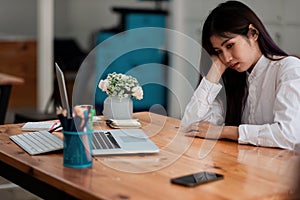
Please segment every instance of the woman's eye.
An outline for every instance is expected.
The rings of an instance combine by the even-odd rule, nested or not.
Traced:
[[[218,55],[222,53],[222,51],[221,50],[217,50],[214,52]]]
[[[229,49],[233,46],[233,44],[230,44],[226,45],[226,48]]]

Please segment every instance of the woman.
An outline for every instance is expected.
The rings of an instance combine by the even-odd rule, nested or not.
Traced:
[[[251,144],[259,146],[274,147],[289,149],[294,149],[300,144],[300,60],[295,57],[289,56],[274,43],[261,21],[251,9],[239,1],[228,1],[216,7],[209,15],[204,23],[202,35],[202,46],[212,58],[213,63],[207,75],[203,77],[186,108],[182,121],[182,129],[187,135],[213,139],[228,139],[237,141],[242,144]],[[224,83],[226,95],[226,106],[221,102],[218,95],[222,87],[220,83],[221,77]]]

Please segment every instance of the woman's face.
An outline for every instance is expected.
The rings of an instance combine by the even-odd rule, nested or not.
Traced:
[[[255,65],[262,54],[258,46],[257,37],[253,36],[247,37],[241,35],[235,34],[230,34],[230,37],[223,37],[214,35],[209,38],[215,51],[217,55],[223,64],[239,72],[243,72],[247,70]]]

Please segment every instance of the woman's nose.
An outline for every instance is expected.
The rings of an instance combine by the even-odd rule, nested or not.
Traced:
[[[225,52],[224,50],[223,55],[224,62],[229,64],[231,62],[232,58],[232,56],[230,52],[226,51]]]

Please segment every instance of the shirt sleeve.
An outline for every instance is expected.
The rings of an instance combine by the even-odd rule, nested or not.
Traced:
[[[181,128],[186,128],[191,124],[198,121],[208,121],[212,123],[218,124],[220,125],[224,123],[224,119],[223,115],[224,111],[223,107],[222,102],[217,96],[222,88],[221,84],[216,84],[209,81],[204,77],[201,81],[198,87],[195,91],[190,101],[187,105],[181,122]]]
[[[287,73],[280,73],[280,80],[277,88],[276,89],[276,97],[273,110],[274,122],[269,124],[257,125],[240,125],[238,129],[239,129],[239,137],[238,141],[242,144],[251,144],[259,146],[278,147],[286,149],[295,150],[299,148],[300,140],[300,72],[300,67],[290,71],[289,72],[287,77]]]

